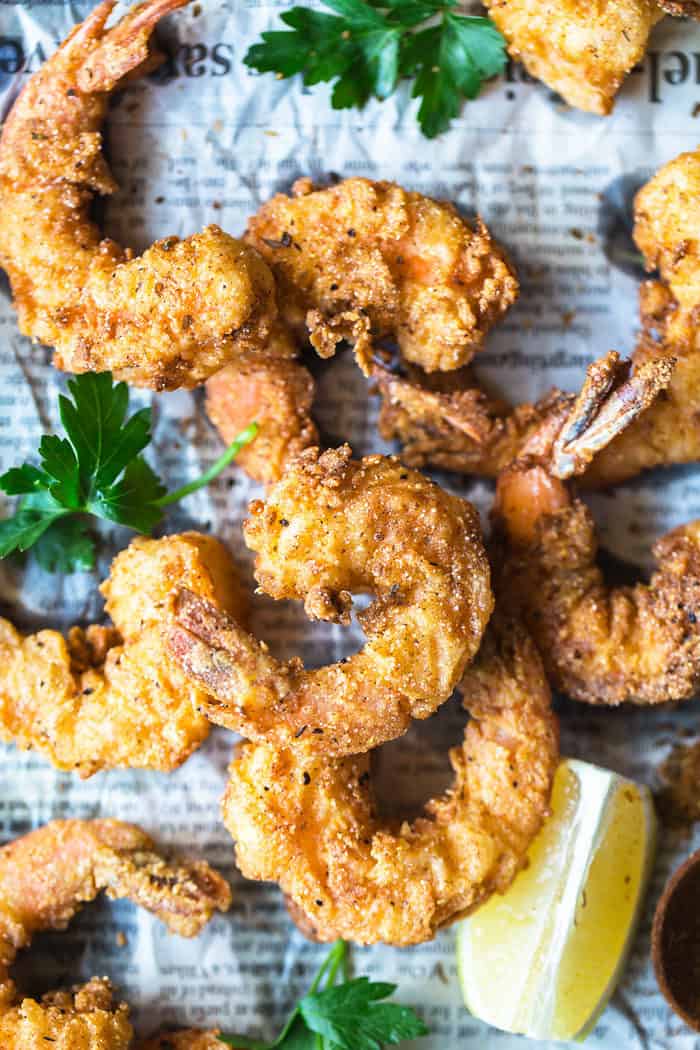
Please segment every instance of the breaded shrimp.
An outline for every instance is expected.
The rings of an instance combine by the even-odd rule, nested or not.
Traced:
[[[467,371],[436,377],[427,376],[414,368],[403,368],[399,374],[375,363],[372,373],[382,398],[379,426],[380,433],[387,440],[397,439],[402,443],[401,460],[413,467],[431,466],[469,475],[495,477],[529,448],[531,442],[544,432],[551,436],[561,432],[575,407],[578,396],[553,389],[535,404],[521,404],[514,407],[485,393]],[[661,430],[663,423],[653,414],[658,411],[663,391],[677,389],[674,373],[675,360],[663,351],[643,356],[639,351],[632,360],[637,364],[633,400],[638,420],[595,459],[584,482],[599,485],[613,482],[627,465],[630,475],[642,469],[642,460],[652,457],[647,444],[639,440],[639,449],[632,449],[629,460],[610,452],[620,441],[628,449],[627,433],[643,431],[649,418],[651,431]],[[681,456],[680,437],[658,442],[668,455]],[[604,361],[618,361],[618,356],[612,352]],[[611,436],[602,431],[602,439],[607,442]],[[601,397],[608,397],[609,390],[603,389]]]
[[[636,243],[642,253],[648,271],[657,269],[674,302],[667,305],[664,333],[664,342],[671,347],[697,348],[697,317],[700,306],[700,207],[697,200],[700,189],[700,149],[684,153],[662,167],[657,173],[638,193],[635,200],[635,224],[633,234]]]
[[[150,768],[167,771],[176,768],[205,740],[210,725],[202,710],[203,692],[189,681],[165,653],[163,636],[171,590],[183,585],[241,619],[245,617],[245,600],[231,559],[225,548],[214,538],[191,532],[158,539],[137,538],[113,560],[110,576],[101,587],[114,627],[72,628],[66,639],[53,629],[22,637],[8,621],[0,619],[0,737],[46,755],[58,768],[77,772],[82,778],[107,768]]]
[[[326,189],[315,189],[309,178],[295,182],[291,197],[278,193],[249,222],[247,238],[267,260],[277,280],[283,317],[294,329],[306,332],[320,356],[331,356],[343,338],[353,343],[360,366],[368,375],[375,339],[394,337],[406,359],[430,371],[452,370],[466,364],[483,346],[485,335],[517,298],[518,283],[510,263],[480,220],[473,227],[451,204],[406,191],[393,183],[350,178]]]
[[[111,29],[104,28],[116,0],[104,0],[29,81],[6,119],[0,141],[0,263],[10,278],[21,332],[55,348],[55,365],[70,372],[109,371],[133,384],[161,390],[196,385],[242,353],[263,347],[276,312],[274,282],[268,268],[255,251],[213,226],[183,241],[174,236],[158,242],[140,257],[104,238],[89,216],[94,193],[111,194],[117,187],[101,152],[101,130],[111,93],[126,80],[159,64],[149,45],[157,21],[189,0],[149,0],[135,7]]]
[[[318,433],[310,414],[315,392],[314,380],[306,367],[279,354],[278,340],[284,339],[282,350],[286,350],[287,332],[278,325],[280,335],[268,344],[268,352],[245,355],[210,378],[206,384],[206,411],[225,443],[229,444],[254,420],[258,425],[258,432],[253,440],[237,454],[236,463],[253,479],[267,485],[279,480],[287,466],[304,450],[318,443]]]
[[[249,547],[257,553],[255,574],[262,590],[274,598],[303,600],[308,617],[349,624],[353,593],[372,593],[375,601],[357,617],[368,639],[362,650],[344,661],[307,671],[298,658],[283,664],[269,653],[267,647],[206,601],[183,588],[176,597],[174,623],[168,639],[169,651],[192,682],[208,693],[201,706],[211,720],[275,747],[300,747],[328,755],[356,754],[403,734],[412,718],[427,718],[448,698],[477,649],[493,604],[478,515],[473,507],[392,458],[375,455],[354,462],[348,446],[322,453],[312,448],[301,455],[262,501],[253,501],[243,534]]]
[[[232,896],[225,880],[205,862],[167,862],[155,849],[152,839],[136,826],[113,820],[64,820],[48,824],[0,849],[0,1046],[5,1050],[44,1050],[49,1043],[58,1050],[129,1050],[133,1034],[125,1004],[113,1005],[109,981],[97,978],[71,991],[50,993],[40,1001],[19,997],[8,972],[18,950],[28,946],[34,934],[42,930],[64,929],[80,907],[104,890],[110,898],[128,898],[157,915],[171,931],[185,937],[196,936],[216,911],[227,911]]]
[[[449,753],[456,781],[448,793],[427,803],[426,815],[411,823],[393,824],[378,818],[372,794],[369,755],[333,759],[251,743],[243,744],[234,755],[223,805],[224,822],[235,840],[237,865],[248,878],[277,881],[322,941],[341,937],[364,944],[383,942],[403,946],[427,941],[442,927],[467,914],[495,892],[504,892],[525,862],[526,851],[546,815],[558,753],[557,723],[550,707],[550,693],[536,648],[515,622],[490,624],[480,653],[460,685],[470,717],[463,744]]]
[[[584,504],[573,498],[554,457],[544,453],[544,444],[538,455],[526,457],[507,468],[499,477],[493,514],[496,537],[497,592],[500,600],[516,610],[524,619],[540,649],[548,675],[555,686],[577,700],[614,705],[627,700],[651,704],[694,696],[700,682],[700,522],[692,522],[667,534],[653,548],[659,567],[648,585],[611,588],[596,563],[597,545],[593,520]],[[579,439],[585,444],[586,428],[584,420]]]
[[[664,12],[676,16],[685,16],[700,19],[700,2],[697,0],[655,0]]]
[[[653,548],[658,567],[648,585],[610,588],[596,562],[597,544],[593,519],[583,503],[573,498],[564,484],[541,467],[514,466],[499,479],[494,516],[503,536],[507,550],[500,594],[521,611],[541,651],[549,677],[556,687],[575,699],[591,703],[616,705],[624,701],[651,704],[692,697],[697,694],[700,678],[700,522],[692,522],[667,534]]]
[[[648,270],[658,269],[662,280],[646,281],[640,289],[640,313],[644,329],[633,359],[639,363],[671,354],[677,361],[675,373],[667,390],[637,422],[611,444],[596,460],[583,484],[594,485],[617,483],[648,467],[698,461],[700,457],[700,343],[697,336],[700,303],[700,150],[681,155],[664,166],[636,195],[634,238],[643,255]]]
[[[510,55],[523,63],[530,74],[541,80],[558,93],[571,105],[590,112],[603,115],[611,112],[615,96],[626,76],[644,56],[652,28],[664,15],[655,0],[494,0],[483,0],[490,16],[506,38]]]

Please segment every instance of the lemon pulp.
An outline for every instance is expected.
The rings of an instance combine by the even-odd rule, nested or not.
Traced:
[[[588,1032],[615,988],[636,923],[654,852],[655,822],[649,790],[608,771],[574,760],[561,762],[553,787],[551,815],[528,853],[529,864],[504,896],[494,896],[471,917],[458,924],[458,962],[465,1003],[473,1014],[501,1029],[540,1038],[573,1039]]]

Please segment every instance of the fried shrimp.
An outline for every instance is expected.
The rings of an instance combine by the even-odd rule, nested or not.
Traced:
[[[466,364],[483,345],[486,334],[517,298],[518,284],[511,265],[482,222],[472,226],[451,204],[406,191],[393,183],[350,178],[326,189],[315,189],[309,178],[296,181],[291,197],[278,193],[249,221],[247,240],[263,254],[277,279],[283,316],[294,329],[308,332],[311,343],[322,357],[331,356],[343,338],[353,343],[360,366],[368,375],[375,339],[394,337],[406,359],[421,365],[427,371],[451,370]]]
[[[700,150],[681,155],[664,166],[637,194],[633,235],[649,270],[659,269],[661,280],[645,281],[640,290],[640,314],[644,329],[633,359],[640,363],[671,354],[677,361],[675,373],[667,390],[639,420],[612,443],[596,460],[584,484],[607,484],[619,482],[647,468],[700,460],[700,429],[697,422],[700,409],[700,346],[697,335],[697,319],[700,308],[700,238],[698,198],[700,191]]]
[[[655,0],[664,12],[676,16],[685,16],[700,19],[700,2],[697,0]]]
[[[177,596],[168,649],[191,681],[207,692],[201,707],[212,721],[277,747],[299,746],[320,753],[338,755],[359,753],[402,734],[412,718],[427,718],[447,699],[476,651],[492,609],[489,568],[482,545],[478,515],[474,508],[392,458],[375,455],[353,462],[349,446],[319,454],[318,448],[305,451],[271,490],[266,501],[253,501],[244,530],[247,545],[257,553],[255,574],[262,590],[274,598],[303,600],[309,618],[349,624],[353,593],[372,593],[376,600],[357,617],[368,639],[362,651],[343,661],[310,671],[297,659],[282,664],[258,641],[207,601],[182,588]]]
[[[105,26],[116,0],[104,0],[27,83],[4,124],[0,146],[0,263],[10,278],[21,332],[55,348],[55,365],[70,372],[109,371],[133,384],[161,390],[197,385],[241,353],[263,347],[276,312],[274,282],[268,268],[255,251],[213,226],[183,241],[174,236],[158,242],[139,257],[102,236],[89,214],[94,194],[110,194],[117,188],[102,154],[100,128],[105,118],[110,94],[126,80],[159,64],[149,44],[152,31],[163,16],[186,4],[189,0],[149,0],[135,7],[109,31]]]
[[[314,379],[302,364],[278,355],[276,342],[268,346],[269,353],[245,355],[209,379],[206,384],[206,411],[225,443],[229,445],[252,421],[258,424],[258,432],[252,442],[238,453],[236,463],[253,479],[267,485],[279,480],[287,466],[304,450],[318,444],[318,432],[310,415],[315,393]],[[288,338],[283,330],[282,337]]]
[[[610,588],[596,562],[597,546],[594,523],[586,506],[572,496],[555,459],[540,455],[517,461],[499,476],[493,515],[500,550],[496,561],[500,568],[497,584],[498,596],[521,614],[540,649],[549,677],[556,687],[575,699],[593,703],[614,705],[629,700],[647,705],[694,696],[700,682],[700,522],[692,522],[669,533],[656,544],[654,552],[659,567],[648,585]],[[586,445],[585,422],[579,438]]]
[[[375,363],[372,373],[383,399],[378,426],[384,439],[402,441],[401,460],[413,467],[432,466],[463,474],[495,477],[545,435],[552,441],[556,434],[564,434],[567,421],[575,411],[577,395],[554,389],[537,403],[512,406],[485,393],[467,372],[432,378],[411,367],[398,374]],[[675,359],[663,351],[642,355],[641,350],[632,360],[638,367],[625,394],[638,419],[593,461],[583,483],[602,485],[614,482],[627,463],[631,474],[641,469],[644,458],[652,459],[647,444],[631,454],[630,460],[609,451],[621,440],[628,449],[627,434],[648,427],[654,434],[662,428],[657,414],[663,390],[672,398],[680,386],[674,376]],[[597,450],[611,439],[605,425],[611,423],[618,432],[616,411],[600,417]],[[681,435],[670,436],[655,442],[668,455],[680,455]],[[605,383],[591,391],[598,409],[611,393]],[[613,352],[600,361],[608,363],[603,368],[616,367],[620,357]],[[590,441],[590,428],[585,439]]]
[[[49,1044],[59,1050],[129,1050],[133,1035],[126,1004],[113,1005],[110,981],[95,978],[81,988],[50,993],[40,1001],[19,997],[8,971],[18,951],[28,946],[36,932],[51,929],[64,929],[80,907],[103,891],[111,898],[127,898],[155,914],[173,932],[186,937],[196,936],[216,911],[227,911],[232,896],[225,880],[205,862],[168,862],[156,850],[151,838],[136,826],[113,820],[64,820],[48,824],[0,849],[0,1046],[5,1050],[43,1050]]]
[[[156,540],[138,537],[114,559],[109,579],[101,587],[114,627],[72,628],[67,637],[49,629],[23,638],[8,621],[0,619],[0,737],[24,748],[38,750],[58,767],[86,777],[102,769],[125,767],[171,770],[180,765],[207,737],[210,723],[202,712],[202,694],[167,656],[163,635],[169,596],[174,587],[187,586],[195,593],[242,619],[245,615],[245,600],[230,557],[218,540],[192,532]]]
[[[572,106],[601,115],[611,112],[615,97],[625,77],[644,56],[652,28],[664,15],[655,0],[595,0],[590,4],[575,0],[484,0],[491,18],[507,39],[510,56],[524,64],[529,73],[557,92]]]
[[[443,927],[468,913],[495,892],[504,892],[525,862],[526,850],[545,818],[558,754],[558,734],[547,682],[534,644],[516,623],[490,625],[480,652],[461,683],[465,706],[471,715],[462,746],[449,752],[456,779],[451,791],[427,804],[425,817],[395,826],[378,817],[372,795],[369,755],[333,759],[290,749],[279,751],[267,745],[244,743],[234,756],[223,806],[224,822],[235,840],[237,864],[246,877],[277,882],[311,924],[320,941],[341,937],[364,944],[382,942],[403,946],[427,941]]]
[[[638,193],[635,200],[634,240],[642,253],[648,270],[657,270],[674,301],[666,309],[664,339],[668,346],[697,347],[697,313],[700,306],[700,210],[697,203],[700,190],[700,149],[684,153],[662,167],[657,173]]]
[[[591,703],[615,705],[627,700],[647,704],[690,698],[698,692],[700,676],[700,522],[692,522],[667,534],[655,545],[654,554],[659,567],[648,585],[610,588],[596,562],[597,546],[594,521],[585,505],[572,497],[565,486],[541,467],[513,467],[499,480],[495,515],[506,538],[508,553],[503,585],[505,592],[523,613],[543,655],[548,674],[556,687],[576,699]],[[524,522],[519,508],[527,506]]]

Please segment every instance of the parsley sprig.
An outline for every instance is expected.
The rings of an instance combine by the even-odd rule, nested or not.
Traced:
[[[261,41],[250,48],[243,61],[258,72],[274,72],[283,79],[301,73],[306,86],[335,80],[331,102],[335,109],[363,107],[372,96],[384,100],[394,92],[401,77],[414,78],[412,97],[422,99],[417,117],[423,133],[431,139],[444,131],[459,113],[463,100],[477,97],[483,81],[502,72],[507,60],[505,39],[489,18],[456,14],[457,0],[322,0],[336,14],[332,15],[300,5],[280,15],[289,30],[263,32]]]
[[[141,454],[151,440],[151,409],[143,408],[127,419],[129,395],[126,383],[113,383],[110,373],[85,374],[68,381],[71,397],[59,396],[59,415],[67,436],[43,435],[39,446],[40,466],[25,463],[0,475],[0,490],[21,497],[14,515],[0,522],[0,558],[32,547],[40,564],[49,571],[68,573],[93,568],[95,561],[95,543],[89,533],[89,516],[108,520],[147,534],[163,519],[163,508],[209,483],[258,432],[254,423],[242,432],[203,476],[170,494]]]
[[[307,994],[299,1001],[276,1040],[268,1043],[241,1036],[225,1035],[219,1036],[220,1041],[239,1050],[377,1050],[428,1034],[427,1027],[412,1009],[392,1002],[381,1002],[397,990],[394,984],[370,981],[367,977],[349,979],[347,969],[347,945],[339,940],[333,946],[320,968]]]

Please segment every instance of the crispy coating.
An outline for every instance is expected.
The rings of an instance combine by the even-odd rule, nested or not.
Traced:
[[[523,63],[530,74],[541,80],[573,106],[603,116],[611,111],[615,96],[626,76],[644,56],[652,27],[664,16],[655,0],[523,0],[483,0],[490,16],[506,38],[510,55]]]
[[[596,561],[595,527],[585,505],[573,499],[562,479],[584,471],[588,464],[584,453],[568,464],[558,451],[559,436],[547,447],[552,435],[545,433],[539,443],[532,441],[528,453],[499,475],[493,514],[496,538],[497,585],[501,599],[514,607],[527,623],[542,653],[548,674],[556,686],[577,699],[613,705],[629,698],[648,703],[687,696],[695,691],[695,603],[700,597],[700,585],[694,525],[671,533],[655,546],[660,569],[648,587],[608,589]],[[635,390],[642,368],[617,390],[613,381],[597,417],[586,410],[606,388],[606,361],[589,368],[589,375],[563,433],[574,433],[585,453],[591,420],[599,432],[592,446],[596,450],[634,424],[649,402],[645,395],[654,389],[642,382],[641,390]],[[645,367],[653,372],[658,363],[650,360]],[[606,426],[599,426],[600,417],[607,412]]]
[[[700,301],[700,211],[697,203],[700,190],[700,151],[683,154],[664,166],[639,192],[636,197],[634,237],[649,270],[659,269],[662,280],[646,281],[640,288],[640,314],[644,328],[633,358],[638,363],[671,355],[677,359],[675,374],[667,390],[641,418],[597,457],[584,485],[613,484],[635,475],[646,468],[700,460],[700,429],[697,422],[700,409],[700,347],[697,336]]]
[[[315,189],[308,178],[295,183],[291,197],[278,193],[249,222],[247,238],[269,262],[280,288],[280,307],[286,320],[297,330],[308,330],[311,342],[321,356],[331,356],[343,338],[353,343],[359,363],[368,375],[375,339],[395,338],[405,358],[430,372],[449,370],[465,365],[483,345],[486,334],[517,298],[518,286],[512,266],[480,220],[473,226],[450,204],[407,191],[393,183],[350,178],[326,189]]]
[[[696,348],[697,344],[698,310],[700,306],[700,210],[697,203],[700,190],[700,149],[680,155],[665,165],[638,193],[635,200],[635,217],[634,238],[643,255],[647,270],[658,269],[663,282],[675,302],[667,304],[663,338],[670,347]]]
[[[225,548],[214,538],[191,532],[158,540],[137,538],[113,560],[110,576],[101,587],[114,627],[72,628],[66,639],[53,629],[22,637],[8,621],[0,619],[0,736],[24,748],[35,749],[48,757],[59,769],[72,770],[84,778],[104,768],[151,768],[167,771],[178,767],[207,737],[210,725],[201,710],[202,694],[167,657],[163,637],[170,592],[183,585],[242,619],[245,615],[245,600],[231,559]]]
[[[129,1050],[132,1046],[133,1032],[126,1003],[114,1003],[111,983],[105,978],[93,978],[88,984],[47,994],[40,999],[23,998],[14,1005],[6,1004],[0,1007],[0,1046],[5,1050],[111,1050]]]
[[[657,2],[664,12],[673,15],[691,17],[696,19],[700,19],[700,3],[696,0],[657,0]]]
[[[378,816],[372,794],[368,755],[333,759],[251,743],[243,744],[234,757],[223,805],[224,822],[235,840],[237,863],[246,877],[277,882],[313,927],[318,940],[345,938],[364,944],[382,942],[404,946],[429,940],[437,930],[470,912],[493,893],[505,891],[525,861],[525,852],[545,817],[558,756],[558,735],[547,683],[536,649],[522,628],[512,623],[489,626],[481,652],[460,685],[471,717],[462,746],[449,752],[456,779],[450,791],[426,804],[426,814],[411,823],[391,824]]]
[[[378,425],[385,440],[398,439],[403,443],[401,459],[411,466],[433,466],[465,474],[495,477],[514,461],[556,441],[558,435],[569,452],[575,451],[588,462],[577,462],[576,473],[585,467],[584,484],[601,485],[613,483],[626,468],[631,476],[653,461],[652,441],[658,453],[674,463],[682,453],[681,433],[669,433],[671,420],[664,406],[681,397],[689,408],[691,398],[683,392],[675,374],[676,359],[650,342],[648,352],[643,353],[641,347],[630,362],[621,362],[615,351],[591,365],[584,390],[591,402],[581,441],[577,426],[569,434],[568,425],[578,420],[580,395],[553,390],[534,405],[527,403],[512,407],[482,391],[468,373],[432,378],[412,368],[399,375],[375,364],[373,371],[383,402]],[[619,416],[631,407],[636,421],[609,445],[611,434],[619,432]],[[685,447],[688,454],[694,446],[691,419]],[[636,433],[640,448],[632,448],[627,434]],[[617,452],[618,444],[630,454],[628,459]],[[594,440],[591,413],[596,423]],[[637,365],[631,378],[630,365]]]
[[[499,479],[495,514],[507,546],[502,587],[508,601],[521,611],[539,647],[551,682],[571,697],[591,703],[615,705],[625,701],[650,704],[693,697],[700,687],[700,522],[692,522],[665,535],[653,548],[658,567],[647,586],[609,587],[596,561],[597,545],[594,522],[585,504],[571,498],[566,487],[539,467],[513,467]],[[524,522],[519,508],[527,506]]]
[[[390,457],[372,456],[354,462],[348,446],[320,454],[317,448],[303,452],[263,501],[253,501],[244,531],[247,545],[257,553],[255,574],[262,590],[274,598],[302,600],[308,617],[349,624],[353,593],[372,593],[375,601],[357,617],[368,639],[362,651],[342,661],[310,671],[297,659],[282,664],[231,618],[222,617],[212,605],[182,589],[176,601],[175,625],[169,636],[169,649],[187,675],[209,694],[202,705],[211,720],[276,747],[299,746],[324,754],[357,754],[403,733],[412,718],[428,718],[449,696],[478,648],[493,602],[476,509]]]
[[[5,122],[0,145],[0,263],[10,278],[21,332],[56,348],[55,365],[71,372],[110,371],[131,384],[162,390],[197,385],[240,354],[264,346],[269,326],[276,313],[274,282],[268,268],[255,251],[213,226],[183,241],[174,236],[156,243],[140,257],[103,237],[89,215],[94,194],[111,194],[117,187],[101,152],[101,130],[111,93],[126,80],[159,64],[149,45],[157,21],[189,0],[150,0],[135,7],[111,29],[104,28],[116,0],[104,0],[27,83]]]
[[[225,880],[205,862],[165,861],[148,835],[137,826],[113,820],[56,820],[0,849],[0,1046],[5,1050],[44,1050],[48,1042],[62,1050],[128,1050],[133,1035],[125,1004],[113,1005],[109,981],[97,978],[70,992],[52,992],[40,1001],[18,997],[8,972],[18,950],[28,946],[36,932],[49,929],[64,929],[81,906],[104,890],[110,898],[128,898],[155,914],[173,932],[186,937],[196,936],[217,910],[227,911],[232,896]]]
[[[647,586],[609,588],[596,561],[597,547],[594,523],[586,506],[574,498],[562,478],[582,471],[586,465],[584,456],[563,474],[555,443],[548,452],[544,440],[537,453],[528,455],[507,468],[498,479],[494,508],[496,583],[499,599],[521,614],[541,651],[549,679],[561,690],[578,700],[613,705],[628,700],[649,704],[694,696],[700,681],[700,626],[700,521],[672,531],[655,545],[654,552],[659,568]],[[624,397],[631,411],[614,412],[618,394],[614,389],[608,401],[609,425],[604,430],[608,440],[635,423],[635,397]],[[581,408],[587,401],[585,385],[578,405],[565,429],[579,434],[579,440],[585,448],[588,422]],[[637,409],[644,410],[644,398],[637,399]]]
[[[284,358],[277,353],[277,345],[269,346],[270,353],[245,355],[209,379],[206,384],[206,411],[225,443],[230,443],[253,421],[257,422],[259,429],[255,439],[238,453],[236,463],[253,479],[267,485],[279,480],[286,468],[302,451],[318,443],[318,432],[310,415],[315,393],[315,382],[308,370],[300,363]]]

